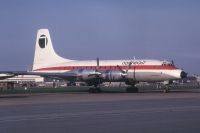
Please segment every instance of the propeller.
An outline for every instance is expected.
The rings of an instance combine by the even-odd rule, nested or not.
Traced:
[[[98,74],[96,75],[100,75],[102,74],[98,71],[99,67],[99,58],[97,58],[96,61],[96,67],[95,72]]]
[[[128,71],[130,68],[132,64],[131,60],[126,71],[127,74],[128,72]]]
[[[97,58],[96,61],[96,65],[94,73],[93,73],[87,76],[91,77],[89,76],[96,76],[94,77],[99,78],[102,74],[103,73],[99,72],[98,68],[99,70],[99,58]]]
[[[97,65],[97,69],[99,66],[99,58],[96,59]]]
[[[122,73],[121,76],[125,79],[128,74],[128,72],[132,64],[132,62],[130,61],[126,70],[127,71],[122,70],[120,66],[118,64],[117,67]],[[119,87],[121,87],[121,83],[120,81]]]
[[[122,70],[120,66],[118,64],[117,67],[122,73],[122,75],[125,79],[125,76],[127,76],[129,70],[132,64],[132,62],[130,61],[128,66],[126,70],[127,71]]]

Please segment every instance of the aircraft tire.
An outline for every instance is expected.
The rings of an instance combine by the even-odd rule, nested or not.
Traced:
[[[128,87],[126,90],[127,93],[138,93],[139,91],[140,90],[136,87]]]
[[[101,93],[101,89],[99,88],[89,88],[88,92],[91,93]]]
[[[169,86],[165,86],[164,90],[162,91],[165,93],[169,93],[170,89]]]

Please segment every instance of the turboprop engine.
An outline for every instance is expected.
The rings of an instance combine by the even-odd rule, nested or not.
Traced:
[[[88,81],[100,78],[100,76],[103,74],[101,73],[95,69],[79,69],[74,71],[77,75],[79,81]]]
[[[127,71],[122,70],[117,64],[117,68],[119,69],[115,70],[110,70],[112,69],[108,70],[94,69],[86,69],[82,68],[84,69],[73,70],[72,72],[76,73],[77,77],[77,80],[90,83],[90,84],[94,83],[95,84],[99,84],[103,82],[103,81],[108,82],[119,82],[124,81],[128,78],[127,74],[128,76],[128,71],[132,63],[130,62],[126,70]],[[99,58],[97,58],[97,69],[99,66]]]
[[[127,73],[125,73],[119,70],[105,70],[107,71],[103,70],[89,69],[79,69],[74,71],[77,75],[79,81],[87,81],[85,82],[90,81],[97,80],[115,82],[124,81],[125,77],[126,79]]]
[[[127,73],[125,73],[119,70],[109,70],[105,71],[103,74],[102,72],[102,76],[103,80],[112,82],[113,80],[115,82],[124,81],[125,77],[126,79]]]

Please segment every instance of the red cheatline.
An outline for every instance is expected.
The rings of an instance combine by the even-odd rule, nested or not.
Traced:
[[[85,69],[96,69],[97,66],[60,66],[56,67],[52,67],[42,68],[34,70],[35,71],[56,71],[67,70],[82,69],[80,68]],[[171,70],[178,69],[174,66],[170,66],[154,65],[139,65],[135,66],[132,66],[128,69],[131,70],[148,70],[146,69],[151,70]],[[107,69],[114,70],[118,69],[117,66],[99,66],[98,69],[107,70]],[[120,66],[121,69],[127,69],[127,66]]]

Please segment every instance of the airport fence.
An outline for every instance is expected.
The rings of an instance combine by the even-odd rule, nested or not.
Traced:
[[[7,94],[22,94],[39,93],[57,93],[74,92],[88,92],[88,89],[91,87],[89,86],[69,86],[65,87],[60,87],[56,88],[50,87],[29,87],[31,88],[26,87],[22,87],[11,89],[10,89],[4,90],[6,89],[0,90],[0,95]],[[200,92],[200,85],[192,84],[173,84],[169,86],[169,90],[172,91],[191,91]],[[162,85],[153,84],[151,85],[137,85],[137,88],[138,86],[140,92],[147,91],[163,91],[165,87],[166,86]],[[107,87],[105,86],[101,88],[103,92],[126,92],[126,86],[114,87]]]

